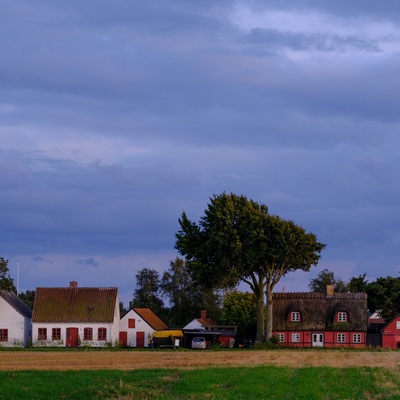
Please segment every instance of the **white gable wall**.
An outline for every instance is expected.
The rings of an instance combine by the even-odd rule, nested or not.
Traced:
[[[201,324],[197,319],[195,319],[193,320],[182,329],[189,330],[205,330],[203,326]]]
[[[119,328],[121,332],[127,332],[127,343],[128,347],[137,347],[137,343],[136,338],[137,332],[144,332],[144,346],[148,348],[148,340],[151,335],[155,330],[145,321],[132,309],[120,320]],[[135,328],[128,328],[128,319],[135,319]]]
[[[29,343],[31,330],[31,323],[30,319],[23,316],[17,311],[6,301],[0,296],[0,329],[8,329],[8,341],[0,342],[0,346],[3,346],[7,347],[11,346],[22,347],[27,347]]]

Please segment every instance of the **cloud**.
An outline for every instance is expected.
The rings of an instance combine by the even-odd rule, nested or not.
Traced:
[[[78,259],[76,262],[77,264],[86,265],[94,267],[98,267],[99,265],[99,264],[93,257],[89,257],[85,259]]]

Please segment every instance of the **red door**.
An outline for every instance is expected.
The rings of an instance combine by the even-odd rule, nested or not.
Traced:
[[[74,327],[70,328],[67,328],[66,331],[66,347],[78,347],[78,328],[72,328]]]
[[[122,347],[126,347],[128,346],[127,341],[127,332],[125,331],[121,331],[119,334],[119,340],[120,344]]]
[[[139,348],[144,348],[144,332],[137,332],[136,335],[136,347]]]

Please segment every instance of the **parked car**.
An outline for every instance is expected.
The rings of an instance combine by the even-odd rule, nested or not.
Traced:
[[[191,344],[192,349],[206,349],[207,347],[207,343],[204,337],[194,337],[192,341],[192,346]]]

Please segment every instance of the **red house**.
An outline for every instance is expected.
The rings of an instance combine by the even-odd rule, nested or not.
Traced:
[[[387,324],[386,324],[382,330],[382,348],[395,349],[400,349],[400,314],[399,314],[394,318]]]
[[[367,295],[363,293],[337,293],[333,292],[333,286],[329,285],[326,293],[307,292],[297,293],[273,293],[273,335],[277,336],[282,346],[293,347],[365,347],[366,343],[367,324]]]

